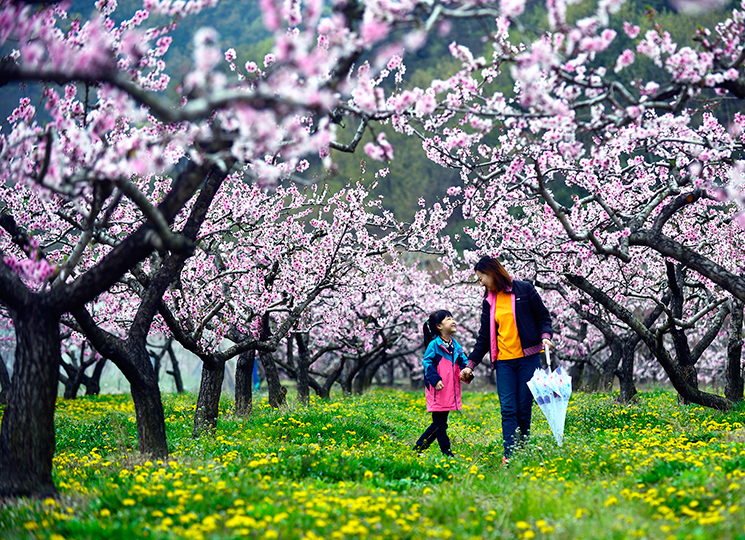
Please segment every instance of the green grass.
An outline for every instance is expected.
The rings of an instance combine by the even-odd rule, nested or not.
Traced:
[[[444,459],[436,448],[419,457],[410,448],[428,421],[422,392],[376,390],[366,396],[316,401],[307,409],[292,404],[278,412],[260,400],[248,420],[232,416],[232,401],[223,400],[216,432],[196,439],[191,436],[195,395],[163,395],[171,456],[167,461],[151,461],[138,454],[134,410],[129,396],[112,395],[57,402],[57,443],[53,475],[62,495],[57,500],[20,500],[0,507],[0,539],[231,538],[365,538],[452,538],[539,539],[636,538],[667,539],[728,538],[745,540],[745,409],[741,406],[725,414],[695,406],[679,406],[674,394],[664,391],[643,392],[633,405],[618,405],[610,395],[574,394],[568,412],[564,447],[557,447],[540,410],[535,406],[532,441],[514,454],[509,468],[502,467],[499,404],[494,393],[465,393],[463,412],[450,414],[449,431],[457,459]]]

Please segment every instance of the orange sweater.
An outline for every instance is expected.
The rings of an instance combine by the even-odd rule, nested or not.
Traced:
[[[497,293],[496,297],[495,320],[497,331],[497,344],[499,352],[498,360],[506,360],[518,358],[522,358],[524,354],[518,333],[515,318],[512,307],[512,294],[501,291]]]

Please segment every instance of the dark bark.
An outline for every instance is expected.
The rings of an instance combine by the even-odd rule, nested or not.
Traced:
[[[268,401],[270,406],[274,408],[279,408],[286,405],[286,399],[287,389],[281,385],[278,370],[272,354],[268,352],[262,351],[259,354],[262,365],[264,369],[268,393]]]
[[[61,366],[67,374],[64,377],[61,372],[59,377],[64,386],[63,398],[68,400],[76,398],[81,386],[89,379],[84,373],[95,361],[93,358],[87,361],[85,359],[85,343],[84,341],[79,354],[79,359],[76,360],[74,356],[70,355],[70,363],[65,362],[63,357],[61,362]]]
[[[203,364],[201,380],[194,420],[193,436],[198,437],[203,431],[212,432],[216,429],[217,419],[219,412],[219,403],[225,370],[225,363],[219,362],[215,367],[211,368]]]
[[[576,275],[567,275],[567,280],[573,285],[579,288],[589,295],[611,313],[637,333],[657,359],[667,374],[674,387],[683,398],[703,406],[721,410],[730,410],[733,403],[725,397],[701,391],[687,383],[686,379],[676,363],[663,345],[661,339],[640,321],[637,320],[631,312],[614,301],[607,295],[584,278]]]
[[[583,390],[589,393],[595,393],[600,390],[602,385],[601,380],[601,374],[599,370],[592,364],[587,364],[586,375],[585,382],[584,380]]]
[[[163,459],[168,456],[168,452],[164,413],[158,381],[151,367],[146,349],[142,347],[137,347],[136,352],[138,359],[137,377],[131,374],[127,377],[130,382],[132,396],[135,408],[138,433],[138,448],[140,453]],[[130,354],[135,352],[130,350]]]
[[[670,332],[676,354],[676,359],[680,372],[686,383],[694,388],[698,388],[698,378],[695,366],[695,361],[692,357],[687,338],[683,329],[673,323]],[[686,271],[680,264],[676,265],[666,260],[666,265],[668,284],[671,292],[670,311],[673,318],[679,320],[683,320],[683,307],[684,303],[683,280]],[[688,400],[679,394],[678,398],[680,403],[689,404]]]
[[[342,357],[341,361],[337,366],[332,372],[328,374],[324,383],[320,389],[316,389],[318,396],[322,399],[328,400],[330,397],[330,392],[333,384],[337,382],[343,371],[345,364],[345,359]]]
[[[574,362],[568,367],[567,372],[571,378],[572,384],[572,391],[575,392],[580,391],[582,383],[583,378],[587,364],[584,362]]]
[[[617,374],[619,381],[619,393],[618,402],[623,403],[629,403],[637,393],[633,376],[634,362],[636,346],[639,342],[639,338],[635,339],[627,338],[623,343],[621,350],[621,360],[619,369],[617,370]]]
[[[241,353],[238,357],[236,364],[235,382],[236,386],[235,391],[235,414],[240,417],[246,417],[250,416],[252,412],[253,372],[256,354],[255,349]]]
[[[341,377],[339,383],[341,387],[343,396],[348,396],[352,395],[352,378],[347,374]]]
[[[99,356],[95,364],[94,369],[92,374],[85,383],[86,385],[86,395],[100,395],[100,382],[103,370],[106,364],[107,359]]]
[[[167,374],[171,375],[174,379],[175,384],[177,393],[183,393],[184,391],[183,379],[180,370],[179,362],[173,349],[173,339],[171,338],[168,342],[167,350],[171,363],[172,368],[171,371],[166,371]]]
[[[281,385],[278,370],[271,353],[266,351],[261,351],[259,356],[265,375],[268,392],[268,401],[270,406],[274,408],[278,408],[286,405],[286,396],[287,390]],[[267,312],[262,319],[262,331],[260,337],[260,341],[268,341],[271,335],[270,328],[270,317]]]
[[[52,460],[55,448],[54,411],[57,394],[58,371],[61,360],[60,346],[59,315],[46,304],[41,297],[35,295],[19,310],[13,310],[13,319],[16,335],[16,346],[15,361],[11,385],[0,431],[0,497],[36,496],[41,497],[58,494],[52,478]]]
[[[386,350],[382,350],[372,361],[365,364],[358,372],[353,381],[353,390],[356,395],[361,395],[371,387],[373,379],[378,370],[389,360]]]
[[[734,402],[739,402],[743,400],[744,385],[741,360],[743,344],[742,334],[743,326],[743,302],[735,299],[730,300],[730,321],[728,331],[727,362],[725,371],[726,375],[725,384],[725,397]]]
[[[60,312],[69,311],[82,307],[93,298],[112,287],[127,271],[150,254],[153,250],[155,240],[158,236],[153,226],[148,221],[114,248],[95,266],[70,283],[64,284],[47,292],[49,305],[57,307]],[[158,208],[167,223],[171,223],[174,218],[205,180],[208,170],[205,166],[197,166],[192,162],[188,162],[186,170],[175,180],[173,189],[165,196]],[[187,257],[192,253],[187,241],[179,253]],[[209,177],[224,175],[216,170]]]
[[[297,374],[297,390],[298,400],[302,405],[307,407],[309,405],[310,383],[309,369],[311,361],[307,345],[307,334],[300,333],[296,333],[295,336],[298,348],[298,356],[296,364]]]
[[[5,363],[4,358],[0,354],[0,405],[7,404],[7,399],[8,393],[10,389],[10,379],[9,372]]]

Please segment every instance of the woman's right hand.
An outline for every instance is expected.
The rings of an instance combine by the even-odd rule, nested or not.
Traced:
[[[466,367],[461,370],[460,375],[460,379],[463,381],[469,381],[472,377],[473,372],[471,368]]]

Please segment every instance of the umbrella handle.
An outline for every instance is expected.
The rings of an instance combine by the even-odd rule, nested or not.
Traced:
[[[550,371],[551,367],[551,361],[550,350],[549,346],[545,346],[546,357],[547,361],[548,368]]]

